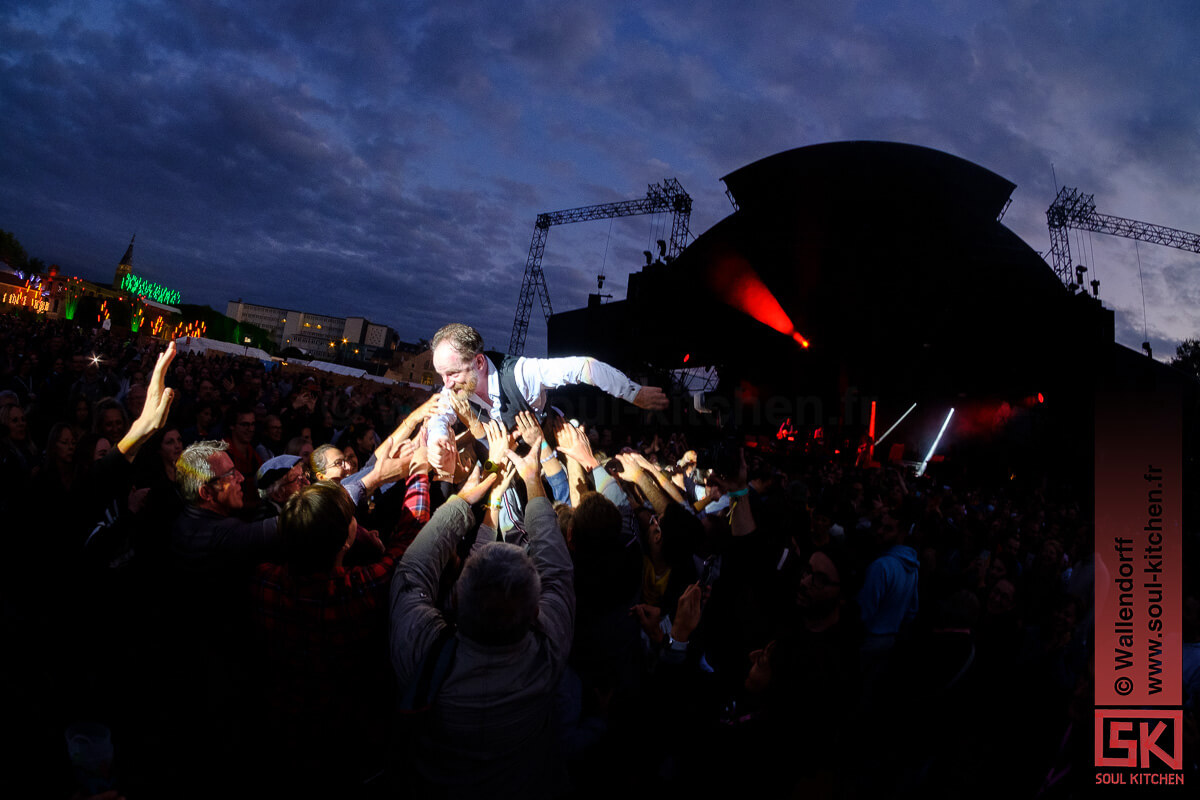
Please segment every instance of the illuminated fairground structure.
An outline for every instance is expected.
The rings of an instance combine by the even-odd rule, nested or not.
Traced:
[[[185,320],[178,306],[181,294],[132,273],[133,238],[117,267],[111,286],[64,274],[53,264],[45,274],[27,274],[17,271],[0,271],[0,311],[11,313],[27,313],[74,322],[80,325],[110,329],[123,329],[135,334],[168,338],[185,329],[200,330],[189,320]]]

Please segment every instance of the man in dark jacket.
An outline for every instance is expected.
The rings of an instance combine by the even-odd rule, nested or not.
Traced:
[[[544,495],[537,456],[524,458],[509,452],[508,458],[518,469],[529,496],[525,519],[530,538],[527,553],[515,545],[493,541],[472,551],[455,586],[458,625],[454,661],[433,703],[433,733],[421,740],[414,760],[422,777],[450,797],[551,797],[562,777],[552,738],[553,695],[565,668],[572,641],[575,605],[572,563],[553,508]],[[398,682],[403,687],[418,676],[427,653],[447,628],[447,621],[436,605],[442,576],[460,540],[474,525],[473,503],[483,498],[495,480],[494,473],[473,487],[471,481],[437,511],[398,563],[391,589],[391,655]]]

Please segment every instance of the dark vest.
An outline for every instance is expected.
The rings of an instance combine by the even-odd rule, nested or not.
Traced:
[[[505,357],[499,370],[500,406],[499,411],[507,430],[513,431],[517,414],[523,411],[534,411],[518,388],[515,377],[515,366],[519,357],[510,355]]]

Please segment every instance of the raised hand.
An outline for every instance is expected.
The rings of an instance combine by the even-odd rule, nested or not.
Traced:
[[[537,453],[531,453],[528,457],[519,455],[511,449],[506,452],[506,458],[515,468],[525,483],[528,498],[545,497],[541,479],[541,466],[538,460]]]
[[[448,405],[449,409],[453,410],[459,420],[465,424],[468,424],[470,420],[474,418],[466,392],[461,390],[454,390],[445,394],[445,403],[441,404],[444,406]]]
[[[520,437],[531,449],[532,453],[537,453],[545,437],[541,427],[533,413],[526,411],[518,412],[516,419],[517,432]]]
[[[630,453],[619,453],[615,457],[620,464],[622,468],[620,472],[621,476],[628,481],[633,482],[637,482],[638,478],[645,474],[646,470],[638,460],[636,454]]]
[[[405,439],[410,438],[418,426],[434,414],[438,408],[438,394],[433,394],[406,417],[393,434],[393,438]]]
[[[590,442],[582,430],[560,418],[556,418],[553,424],[559,451],[586,469],[593,469],[599,465],[593,454]]]
[[[633,404],[638,407],[648,410],[663,410],[668,407],[669,401],[665,393],[661,388],[650,386],[642,386],[633,400]]]
[[[145,441],[165,424],[170,407],[175,395],[174,390],[165,387],[167,371],[177,352],[175,342],[171,341],[163,352],[159,355],[147,389],[147,395],[142,411],[123,438],[118,442],[117,447],[127,460],[132,460],[137,451]]]
[[[171,341],[166,348],[158,357],[147,390],[147,395],[141,416],[145,416],[150,411],[150,421],[156,430],[162,427],[166,420],[170,405],[174,397],[174,390],[165,388],[165,383],[168,367],[177,354],[175,342]]]
[[[455,473],[457,464],[457,450],[452,439],[444,437],[429,439],[428,452],[429,459],[440,480],[450,480]]]
[[[518,473],[514,466],[510,463],[506,467],[499,482],[492,488],[489,499],[491,504],[498,504]]]
[[[462,499],[472,506],[478,503],[487,494],[498,479],[497,474],[491,473],[481,477],[481,470],[478,462],[471,471],[463,485],[456,494]]]
[[[648,472],[652,473],[657,473],[659,470],[648,458],[638,451],[635,451],[629,454],[638,465]]]
[[[488,445],[489,460],[496,465],[504,463],[506,453],[516,445],[515,434],[507,432],[503,424],[497,421],[490,421],[482,425]]]
[[[528,456],[522,456],[510,449],[506,451],[505,456],[510,463],[515,467],[518,473],[525,482],[540,479],[540,465],[535,453]]]
[[[417,448],[414,442],[406,440],[390,446],[388,440],[375,451],[376,461],[374,469],[380,485],[407,479],[411,471],[413,455]]]

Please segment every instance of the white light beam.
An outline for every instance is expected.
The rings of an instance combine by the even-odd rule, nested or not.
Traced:
[[[947,427],[954,412],[954,408],[951,408],[933,444],[919,468],[916,474],[917,477],[922,476],[940,441]]]
[[[907,411],[883,434],[875,442],[876,445],[880,444],[903,420],[916,406],[918,404],[913,403]]]

